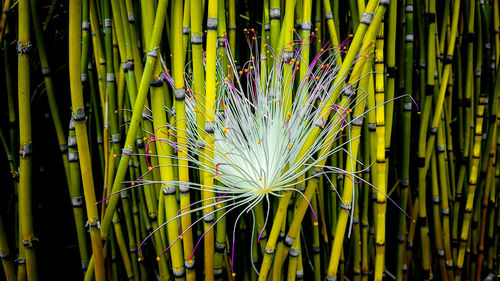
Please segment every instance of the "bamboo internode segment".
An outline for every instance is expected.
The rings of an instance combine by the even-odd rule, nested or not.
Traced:
[[[0,22],[2,54],[0,87],[5,115],[0,116],[0,163],[5,176],[0,193],[0,273],[8,280],[45,280],[61,274],[73,280],[238,280],[433,280],[491,280],[500,275],[499,242],[500,118],[500,1],[487,0],[392,0],[256,0],[125,0],[19,1],[4,0]]]

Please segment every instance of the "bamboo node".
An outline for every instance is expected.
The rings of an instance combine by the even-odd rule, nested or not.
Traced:
[[[20,154],[22,158],[24,158],[32,153],[32,143],[25,143],[23,146],[23,148],[19,150],[19,154]]]
[[[82,31],[86,31],[90,30],[90,22],[88,21],[82,21],[81,24],[81,29]]]
[[[178,187],[181,194],[185,194],[189,192],[189,185],[186,183],[180,183]]]
[[[272,20],[279,20],[281,15],[281,12],[279,8],[271,8],[269,11],[269,19]]]
[[[271,247],[273,246],[268,245],[265,249],[265,253],[269,255],[272,255],[274,253],[275,249],[273,248]]]
[[[224,242],[216,241],[215,242],[215,251],[219,253],[224,253],[225,249],[226,246]]]
[[[121,137],[119,134],[114,134],[111,136],[111,140],[110,142],[114,144],[115,143],[120,143]]]
[[[156,58],[158,54],[157,53],[156,46],[155,48],[147,53],[148,57]]]
[[[101,225],[99,220],[97,220],[93,222],[88,221],[86,222],[85,227],[88,227],[89,229],[89,230],[94,227],[98,227],[96,228],[100,229]]]
[[[128,147],[122,149],[122,155],[126,156],[131,154],[132,152],[132,147],[128,146]]]
[[[301,29],[303,30],[310,31],[312,27],[312,23],[309,21],[303,21],[301,24]]]
[[[214,214],[212,213],[206,213],[203,218],[204,222],[209,224],[213,222],[214,220]]]
[[[77,141],[76,136],[69,136],[68,139],[68,147],[72,148],[76,148],[77,146]]]
[[[134,15],[130,13],[129,14],[128,12],[127,17],[129,23],[134,23],[135,21]]]
[[[82,121],[86,120],[86,115],[84,109],[85,108],[77,108],[75,112],[72,115],[73,120],[76,122]]]
[[[390,0],[381,0],[380,3],[381,6],[385,7],[389,6],[390,2]]]
[[[363,13],[361,18],[360,23],[369,26],[373,18],[373,15],[370,13]]]
[[[72,197],[71,200],[72,207],[77,208],[82,207],[83,205],[83,203],[82,196],[78,196],[80,197]]]
[[[172,270],[174,277],[175,277],[179,278],[184,276],[185,272],[185,268],[183,267],[179,268],[181,269],[172,268]]]
[[[161,87],[163,85],[163,81],[162,81],[161,77],[157,77],[159,78],[153,79],[151,80],[150,85],[152,87]]]
[[[122,66],[124,73],[127,73],[129,71],[133,71],[134,69],[134,67],[133,60],[128,60],[124,62],[123,61]]]
[[[296,248],[290,248],[289,253],[291,257],[298,257],[299,255],[299,250]]]
[[[47,76],[51,74],[51,69],[49,67],[45,67],[41,69],[41,70],[43,76]]]
[[[217,18],[208,17],[207,20],[207,30],[211,31],[215,31],[217,28],[218,22]]]
[[[112,26],[112,19],[108,18],[105,18],[104,21],[104,28],[111,28]]]
[[[205,132],[208,134],[214,134],[214,126],[213,122],[207,122],[209,121],[205,122]]]
[[[58,147],[60,148],[60,152],[62,153],[66,153],[68,149],[68,145],[64,144],[62,144]]]
[[[194,260],[192,259],[188,259],[190,260],[186,260],[184,261],[185,267],[189,270],[190,270],[194,268]]]
[[[185,99],[185,90],[184,88],[180,88],[178,89],[174,89],[175,100],[178,101],[184,101]]]
[[[18,40],[16,48],[18,54],[21,55],[28,54],[31,50],[32,45],[29,41],[24,44]]]
[[[328,275],[326,278],[327,281],[335,281],[338,279],[336,277],[332,275]]]
[[[164,195],[171,195],[176,193],[176,190],[174,186],[166,185],[164,185],[164,189],[163,187],[162,191]]]
[[[291,247],[293,244],[295,240],[295,239],[287,235],[286,236],[284,239],[284,243],[287,247]]]
[[[331,12],[327,12],[325,15],[325,19],[328,20],[333,20],[333,14]]]
[[[71,162],[77,162],[79,158],[78,157],[78,152],[76,151],[69,151],[68,154],[68,161]]]

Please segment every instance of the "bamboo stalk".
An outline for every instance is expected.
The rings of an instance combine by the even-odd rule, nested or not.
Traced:
[[[18,80],[19,127],[19,137],[20,167],[19,190],[19,208],[20,230],[22,244],[24,248],[24,253],[26,261],[27,279],[30,281],[38,280],[38,275],[36,259],[36,255],[33,243],[35,239],[33,227],[32,198],[32,184],[31,180],[32,174],[32,165],[31,161],[32,147],[31,113],[30,98],[31,94],[30,89],[29,51],[31,47],[30,36],[30,12],[29,1],[19,1],[19,16],[18,53],[18,77],[24,77]]]
[[[3,270],[5,274],[5,280],[9,281],[13,281],[17,279],[16,275],[16,271],[14,265],[7,240],[7,235],[4,226],[3,221],[0,217],[0,257],[2,261],[3,269]]]
[[[205,146],[204,153],[208,159],[214,158],[213,144],[213,123],[215,118],[216,66],[217,26],[217,20],[218,0],[208,0],[208,6],[206,56],[206,83],[205,116],[205,140],[204,138]],[[205,190],[202,196],[203,201],[204,231],[204,256],[205,280],[209,281],[214,280],[214,236],[213,225],[214,221],[213,208],[210,204],[211,202],[205,199],[212,198],[211,188],[214,182],[214,176],[204,172],[201,181]],[[207,168],[214,169],[209,163]]]
[[[90,232],[94,259],[95,277],[97,281],[105,280],[105,276],[100,232],[98,227],[99,223],[99,218],[97,210],[94,189],[91,163],[90,158],[88,141],[83,100],[81,85],[80,60],[81,60],[81,1],[77,0],[70,3],[69,24],[69,55],[70,75],[71,95],[73,115],[75,122],[75,129],[77,141],[82,179],[88,220],[90,228]]]
[[[385,217],[387,205],[386,202],[387,187],[386,176],[386,149],[385,114],[384,106],[385,96],[385,84],[383,72],[384,56],[384,22],[381,22],[379,31],[375,45],[375,90],[376,140],[376,156],[375,154],[377,175],[376,180],[376,185],[379,191],[377,194],[375,209],[376,214],[375,221],[376,233],[375,242],[376,246],[375,269],[374,280],[382,280],[385,269]]]
[[[133,111],[132,117],[124,146],[125,151],[129,151],[133,146],[136,139],[136,134],[139,128],[139,125],[142,113],[142,108],[145,102],[147,93],[149,88],[149,84],[153,73],[153,67],[156,61],[158,55],[157,51],[163,27],[166,11],[166,1],[161,0],[158,4],[158,12],[156,13],[155,22],[150,41],[148,56],[142,77]],[[112,217],[118,202],[118,197],[110,197],[106,212],[102,223],[101,232],[104,238],[108,238],[108,232]],[[120,159],[115,179],[113,183],[113,187],[111,191],[114,192],[120,189],[121,183],[124,179],[128,166],[128,160],[129,156],[125,153]]]
[[[361,48],[365,52],[369,53],[368,48],[375,36],[375,32],[379,26],[386,9],[387,3],[384,2],[380,4],[374,17],[370,22],[362,20],[362,25],[359,26],[345,60],[339,72],[339,75],[344,75],[343,68],[353,61],[349,59],[351,52],[356,51],[360,47],[356,43],[359,37],[360,36],[364,36],[363,45]],[[327,278],[335,278],[341,253],[342,243],[344,237],[349,211],[345,208],[341,209],[335,233],[335,238],[333,243],[333,247],[328,268]],[[352,189],[348,188],[344,188],[342,198],[343,205],[349,205],[352,200]],[[367,6],[366,11],[372,11],[375,7],[375,2],[370,1]],[[363,63],[357,65],[362,66],[365,61],[361,60]],[[346,104],[344,101],[339,104]],[[352,71],[356,74],[355,70]]]
[[[73,213],[75,221],[76,231],[77,229],[78,244],[82,265],[82,269],[84,272],[88,269],[89,257],[87,239],[85,231],[85,220],[83,206],[83,199],[81,189],[81,180],[80,167],[78,161],[79,160],[76,139],[75,129],[73,120],[71,120],[69,126],[68,147],[68,157],[70,169],[71,180],[71,184],[69,187],[69,192],[73,209]]]

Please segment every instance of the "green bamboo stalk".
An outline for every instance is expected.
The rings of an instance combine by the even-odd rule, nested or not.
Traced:
[[[24,248],[24,253],[26,260],[27,279],[30,281],[38,280],[38,276],[36,260],[36,255],[33,243],[35,238],[33,227],[31,174],[32,166],[31,162],[32,144],[31,115],[30,98],[31,94],[30,89],[29,51],[31,47],[30,36],[30,9],[28,0],[19,1],[19,11],[18,56],[18,77],[24,77],[18,80],[19,127],[19,137],[20,167],[19,190],[19,211],[21,240]]]
[[[270,2],[269,18],[270,20],[270,45],[272,48],[275,56],[277,55],[277,51],[280,46],[279,45],[280,28],[281,26],[280,22],[281,20],[281,12],[280,1],[278,0],[269,0]]]
[[[303,0],[302,18],[301,27],[301,39],[302,51],[301,56],[303,60],[301,62],[299,71],[300,75],[299,77],[299,81],[303,80],[306,74],[309,65],[310,49],[311,41],[310,36],[312,25],[311,20],[312,4],[312,0]]]
[[[89,15],[92,34],[92,43],[96,68],[97,77],[98,77],[99,100],[102,107],[102,116],[105,116],[105,98],[106,94],[105,75],[106,69],[105,52],[103,48],[102,36],[98,18],[96,5],[95,0],[89,0],[90,8]]]
[[[158,4],[157,12],[155,18],[155,22],[150,41],[149,50],[145,66],[134,107],[129,129],[125,141],[124,148],[126,152],[131,151],[132,148],[136,139],[136,134],[139,128],[142,112],[142,108],[145,102],[147,93],[149,88],[149,84],[153,73],[153,67],[156,61],[158,55],[157,51],[163,27],[166,11],[166,1],[162,0]],[[102,223],[101,232],[104,239],[108,238],[108,232],[112,217],[119,199],[116,197],[110,197],[106,212]],[[115,179],[113,185],[112,192],[119,190],[122,182],[123,182],[128,166],[128,155],[123,155],[120,160]]]
[[[466,165],[470,154],[471,130],[466,129],[470,127],[472,115],[471,106],[472,102],[473,82],[473,56],[474,40],[469,40],[467,44],[467,60],[465,76],[464,98],[462,102],[465,106],[462,128],[461,129],[462,133],[461,136],[464,140],[460,147],[462,152],[458,177],[454,204],[452,238],[454,242],[453,256],[453,260],[457,261],[458,235],[459,230],[458,219],[462,194],[463,186],[466,181],[465,177],[466,175]],[[475,5],[471,2],[466,2],[468,15],[467,31],[471,36],[474,31],[474,17]]]
[[[118,128],[117,114],[115,114],[117,107],[117,98],[115,70],[116,61],[113,54],[113,38],[111,11],[110,13],[109,1],[103,1],[103,2],[104,34],[106,65],[106,94],[105,99],[106,103],[105,120],[105,131],[104,135],[105,143],[106,169],[104,179],[104,187],[106,188],[103,196],[108,196],[111,192],[109,186],[113,186],[114,182],[115,169],[117,160],[111,156],[120,154],[120,141],[121,137]],[[105,214],[104,210],[107,205],[103,204],[101,216]]]
[[[3,269],[3,270],[5,274],[5,280],[9,281],[13,281],[16,280],[16,272],[12,258],[7,240],[7,235],[2,220],[0,216],[0,257],[2,261]]]
[[[323,5],[325,16],[327,26],[330,37],[332,41],[333,46],[338,46],[339,44],[339,39],[338,30],[336,27],[338,19],[338,17],[336,17],[334,21],[334,19],[331,9],[330,1],[324,0],[323,1]],[[337,64],[340,65],[342,64],[342,59],[340,58],[337,60]]]
[[[132,267],[133,276],[136,281],[139,281],[140,278],[139,273],[139,267],[137,255],[137,247],[134,227],[134,223],[131,210],[129,193],[126,191],[120,193],[122,203],[123,211],[125,218],[127,232],[128,242],[128,251],[127,256],[130,256],[130,260]],[[122,253],[122,259],[124,256]],[[131,162],[133,166],[133,162],[131,161]]]
[[[466,202],[464,213],[464,219],[460,236],[461,240],[457,258],[457,263],[458,271],[455,280],[461,280],[461,270],[464,264],[466,246],[463,242],[469,240],[469,230],[473,208],[475,191],[478,181],[480,156],[482,144],[481,137],[482,139],[484,113],[486,102],[486,94],[482,90],[479,94],[479,98],[475,115],[474,137],[471,149],[472,153],[469,165],[470,165],[470,169],[468,179],[468,184]],[[497,71],[496,75],[494,93],[498,93],[500,90],[500,72]],[[494,98],[496,104],[495,109],[499,106],[497,102],[498,98]]]
[[[95,122],[96,132],[96,141],[98,145],[99,155],[99,162],[101,166],[101,174],[104,175],[105,167],[104,141],[103,137],[102,108],[98,102],[98,89],[96,89],[96,84],[95,80],[94,67],[90,62],[87,68],[88,73],[88,77],[90,88],[91,103],[93,109]]]
[[[191,15],[191,0],[185,0],[184,6],[183,9],[183,16],[182,20],[183,20],[182,24],[183,42],[182,48],[183,52],[183,58],[186,59],[186,55],[188,48],[188,41],[190,33]]]
[[[442,280],[448,280],[448,275],[446,271],[444,252],[443,245],[443,233],[440,214],[440,202],[438,177],[436,155],[437,154],[433,153],[431,162],[431,177],[432,175],[431,189],[432,201],[433,205],[432,211],[433,215],[433,219],[435,242],[435,247],[437,251],[440,271]]]
[[[68,156],[71,179],[70,180],[71,184],[69,187],[69,192],[73,209],[73,215],[75,220],[75,224],[77,232],[78,244],[82,266],[82,270],[85,272],[88,268],[89,258],[87,239],[85,228],[85,220],[83,206],[83,199],[81,189],[81,178],[78,153],[76,139],[75,129],[73,120],[71,120],[69,125],[68,148]]]
[[[177,221],[172,221],[166,225],[168,238],[168,244],[172,245],[169,250],[172,258],[172,269],[174,277],[178,280],[183,280],[185,272],[182,246],[178,232]],[[164,95],[161,82],[159,83],[152,83],[152,90],[151,88],[153,121],[155,132],[158,132],[167,127],[166,115],[164,109]],[[177,211],[179,210],[175,196],[176,187],[169,184],[162,184],[162,189],[164,197],[165,211],[166,215],[165,219],[170,220],[177,215]],[[171,182],[174,178],[174,174],[172,170],[172,160],[168,157],[159,157],[158,161],[160,166],[161,182]],[[171,147],[162,141],[157,143],[159,155],[163,155],[167,156],[173,154]],[[153,76],[153,81],[160,81],[160,63],[158,60]],[[179,30],[173,29],[175,35],[180,35],[181,31],[181,23],[179,23]],[[176,8],[182,3],[174,3],[175,10]],[[181,146],[179,153],[185,152]],[[179,122],[178,118],[175,122]],[[160,260],[159,255],[157,260]],[[183,14],[181,12],[179,16]],[[180,43],[182,47],[182,41]]]
[[[300,254],[301,249],[300,248],[301,242],[300,244],[300,239],[295,239],[290,249],[290,257],[289,261],[288,270],[287,281],[295,281],[296,279],[298,264],[298,258]]]
[[[439,197],[432,199],[434,203],[438,198],[441,206],[440,212],[442,216],[442,237],[438,236],[435,239],[443,239],[443,245],[444,251],[438,251],[439,257],[445,259],[447,275],[448,280],[454,280],[453,263],[451,248],[450,222],[449,195],[450,192],[449,187],[449,181],[447,176],[438,177],[440,190]],[[443,175],[449,174],[448,166],[445,162],[447,147],[445,143],[445,126],[444,122],[441,122],[437,138],[437,169],[443,172]]]
[[[128,24],[128,29],[130,33],[130,40],[132,49],[133,57],[134,72],[136,81],[136,87],[140,82],[143,70],[142,57],[141,53],[139,49],[140,43],[137,33],[137,28],[135,24],[136,20],[136,16],[138,15],[137,11],[134,12],[133,1],[131,0],[126,0],[126,9]]]
[[[397,17],[398,1],[391,1],[389,8],[387,41],[386,44],[387,54],[385,57],[386,68],[387,68],[386,72],[385,101],[392,101],[395,95],[396,81],[396,39]],[[390,167],[389,159],[390,161],[391,142],[394,113],[394,102],[390,102],[384,105],[385,113],[385,124],[386,128],[385,133],[385,145],[386,167]],[[386,181],[387,181],[389,169],[386,169]]]
[[[185,46],[182,41],[174,39],[172,43],[173,51],[173,58],[172,62],[173,70],[176,117],[175,126],[178,128],[177,133],[177,143],[181,154],[177,161],[179,178],[178,178],[181,183],[178,187],[180,194],[180,207],[184,212],[189,211],[190,199],[189,188],[186,186],[189,181],[189,174],[187,156],[188,151],[185,103],[184,66],[187,41]],[[196,275],[194,269],[194,264],[188,256],[191,256],[193,251],[193,237],[191,227],[191,215],[184,215],[181,219],[183,238],[183,245],[184,263],[187,268],[186,276],[188,280],[196,280]],[[183,10],[182,1],[176,0],[172,5],[172,38],[179,38],[183,31]],[[186,24],[191,20],[188,16],[185,20]],[[190,6],[186,4],[186,11]]]
[[[411,118],[412,102],[409,96],[404,98],[402,118],[403,119],[402,146],[402,158],[400,200],[400,206],[405,212],[407,207],[408,191],[410,184],[410,152],[411,130]],[[413,61],[414,33],[413,22],[414,6],[412,0],[407,0],[405,4],[405,51],[404,66],[404,93],[407,95],[413,95]],[[406,216],[400,212],[398,223],[398,253],[396,275],[398,281],[403,280],[403,272],[408,266],[406,263],[406,249],[407,233]]]
[[[369,53],[368,48],[375,36],[375,32],[379,26],[388,4],[387,2],[381,2],[373,19],[369,16],[371,21],[366,21],[367,17],[366,14],[362,17],[361,24],[358,28],[350,48],[338,75],[342,77],[347,70],[347,66],[353,62],[351,58],[354,54],[353,52],[357,53],[360,47],[360,38],[365,37],[361,49],[365,52]],[[341,209],[335,233],[335,238],[333,244],[333,248],[328,268],[327,275],[330,279],[335,278],[340,257],[342,245],[348,218],[349,211],[345,209]],[[348,188],[344,188],[342,198],[343,205],[349,204],[352,197],[352,189]],[[367,6],[366,11],[373,11],[375,7],[375,1],[370,1]],[[340,104],[347,104],[344,99],[346,99],[345,95]],[[338,95],[337,91],[331,94],[334,98]],[[364,60],[359,60],[363,63],[356,63],[361,67],[364,63]],[[326,106],[331,105],[327,101]],[[352,71],[356,74],[355,70]],[[315,135],[313,131],[312,135]]]
[[[9,164],[10,173],[11,173],[13,181],[13,185],[14,189],[16,188],[17,180],[17,174],[16,167],[14,164],[14,158],[12,154],[10,149],[9,144],[6,139],[4,133],[2,129],[0,129],[0,140],[1,142],[6,155],[7,160]]]
[[[478,247],[479,255],[477,261],[476,280],[480,280],[483,267],[484,254],[485,248],[485,235],[486,229],[487,211],[490,197],[490,193],[492,186],[494,172],[493,169],[493,164],[496,154],[495,143],[488,140],[486,147],[490,147],[488,151],[489,157],[485,157],[484,159],[488,159],[487,165],[482,165],[481,175],[486,176],[486,180],[484,182],[484,192],[482,200],[482,205],[480,227],[480,232],[479,243]],[[489,133],[490,138],[496,138],[497,131],[496,118],[492,125],[490,122],[490,133],[492,129],[493,131],[490,135]]]
[[[51,70],[49,66],[44,43],[41,26],[35,1],[31,0],[30,2],[32,19],[34,28],[38,52],[40,59],[46,90],[49,106],[54,124],[63,162],[68,187],[70,184],[69,163],[68,161],[66,137],[60,117],[55,95],[51,73]]]
[[[450,41],[448,45],[445,62],[445,66],[442,77],[441,84],[439,90],[439,94],[436,101],[435,112],[433,113],[433,117],[430,129],[431,133],[427,142],[426,149],[426,164],[424,170],[427,170],[432,152],[434,148],[436,134],[439,123],[441,119],[441,115],[443,108],[443,104],[445,96],[446,91],[448,86],[448,80],[451,75],[451,70],[458,26],[459,13],[460,7],[460,1],[455,1],[453,6],[453,10],[452,25],[450,33]]]
[[[421,116],[421,120],[419,133],[418,156],[420,162],[425,161],[426,138],[429,120],[431,112],[432,96],[434,93],[435,78],[436,66],[436,46],[435,42],[436,38],[435,34],[436,26],[435,18],[436,4],[434,0],[431,0],[426,7],[430,20],[428,29],[427,52],[427,61],[425,93],[423,108],[424,112]],[[428,279],[432,277],[431,264],[431,255],[427,216],[426,205],[427,205],[426,194],[426,173],[425,168],[420,165],[418,172],[418,185],[419,211],[418,215],[420,235],[422,243],[422,258],[423,278]],[[423,2],[418,2],[418,9],[423,9]]]
[[[81,83],[80,63],[81,57],[81,1],[77,0],[70,3],[69,14],[69,60],[71,95],[73,115],[75,122],[75,126],[81,171],[84,192],[88,219],[89,223],[94,258],[95,276],[97,281],[105,280],[105,276],[102,251],[101,236],[98,228],[99,222],[99,218],[97,210],[93,183],[92,169],[90,157],[85,116]]]
[[[15,131],[16,125],[16,120],[15,101],[13,81],[11,73],[11,68],[9,50],[10,49],[7,40],[3,40],[4,52],[5,77],[5,81],[7,96],[8,121],[9,129],[9,150],[12,154],[12,162],[13,166],[17,169],[19,161],[18,160],[18,155],[13,152],[17,151],[17,141],[18,135]],[[14,177],[18,177],[16,169],[16,175],[13,174]]]
[[[126,246],[125,240],[125,236],[123,232],[123,229],[121,225],[121,221],[119,217],[117,212],[115,212],[112,223],[113,223],[113,228],[115,235],[115,241],[118,246],[119,251],[121,256],[127,277],[130,280],[135,278],[132,268],[129,252]],[[114,255],[116,258],[116,254],[112,254],[112,259]],[[134,239],[131,236],[130,239]]]
[[[228,3],[228,21],[229,21],[227,29],[229,30],[228,32],[230,50],[234,57],[235,54],[236,42],[236,30],[237,26],[236,17],[236,5],[235,0],[229,0]],[[266,23],[268,26],[267,25],[267,30],[268,32],[270,27],[269,22],[269,12],[266,8],[265,13],[267,13],[267,17],[265,21],[264,28],[265,30],[266,28]],[[268,1],[264,0],[264,10],[267,5],[268,5]]]

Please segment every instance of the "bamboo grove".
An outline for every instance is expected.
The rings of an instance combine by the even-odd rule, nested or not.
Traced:
[[[2,184],[0,190],[0,280],[231,280],[497,280],[500,275],[500,183],[500,117],[496,115],[500,105],[500,2],[484,0],[257,0],[75,0],[67,1],[3,0],[0,22],[1,60],[0,125]],[[244,163],[232,170],[216,160],[229,155],[220,151],[225,137],[238,127],[244,133],[260,123],[289,129],[281,155]],[[246,190],[243,183],[229,186],[225,177],[236,171],[254,176],[256,183],[269,181],[269,170],[254,171],[288,154],[277,176],[289,175],[287,185]],[[281,136],[273,130],[254,140],[251,134],[238,138],[259,154]],[[232,114],[246,123],[229,128],[218,124]],[[255,103],[240,103],[223,95],[237,94],[244,89],[240,97]],[[271,100],[272,111],[258,102],[254,95]],[[291,117],[298,112],[301,121],[293,127]],[[273,116],[278,122],[265,121]]]

